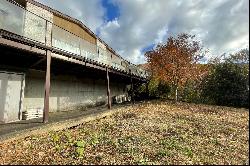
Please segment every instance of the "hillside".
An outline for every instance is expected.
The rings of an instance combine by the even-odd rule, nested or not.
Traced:
[[[192,104],[157,101],[150,101],[122,108],[121,112],[105,118],[85,123],[80,126],[58,132],[52,132],[42,135],[36,135],[12,142],[0,144],[0,164],[249,164],[248,158],[249,146],[249,124],[249,111],[246,109],[238,109],[234,108]]]

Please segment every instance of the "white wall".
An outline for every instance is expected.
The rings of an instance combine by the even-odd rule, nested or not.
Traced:
[[[24,79],[24,75],[20,73],[12,73],[1,71],[0,72],[0,123],[3,122],[12,122],[17,121],[19,120],[21,116],[21,112],[22,108],[21,105],[23,97]]]
[[[101,79],[97,80],[86,78],[77,78],[76,76],[62,75],[55,76],[51,75],[50,103],[50,111],[65,111],[74,109],[84,107],[88,105],[103,104],[107,103],[107,89],[105,80]],[[44,91],[45,77],[45,73],[36,71],[31,71],[26,73],[24,98],[23,107],[24,110],[30,108],[43,108],[44,102]],[[124,89],[126,85],[123,83],[110,83],[111,96],[124,94]]]

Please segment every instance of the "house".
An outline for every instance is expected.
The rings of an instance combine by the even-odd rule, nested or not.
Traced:
[[[80,21],[75,19],[49,7],[32,0],[0,0],[0,50],[1,54],[0,67],[0,123],[7,123],[22,120],[25,113],[31,113],[38,115],[43,116],[44,122],[48,122],[48,112],[73,110],[91,105],[107,104],[110,109],[112,100],[110,99],[121,95],[125,101],[128,96],[128,89],[133,82],[142,82],[147,80],[147,72],[126,60],[119,55]]]

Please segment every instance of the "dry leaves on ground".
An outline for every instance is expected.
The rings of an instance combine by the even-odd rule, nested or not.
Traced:
[[[248,157],[249,145],[249,128],[248,124],[249,118],[249,111],[246,109],[238,109],[234,108],[192,104],[180,103],[175,104],[170,102],[156,101],[152,101],[122,108],[120,113],[116,113],[109,117],[89,122],[73,128],[57,132],[52,132],[42,135],[35,135],[22,139],[8,143],[0,144],[0,164],[249,164]]]

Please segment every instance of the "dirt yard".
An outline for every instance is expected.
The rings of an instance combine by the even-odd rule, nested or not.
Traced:
[[[4,143],[0,143],[0,164],[228,164],[249,164],[249,109],[241,109],[203,105],[157,101],[152,101],[122,108],[120,113],[116,113],[109,117],[85,123],[76,127],[57,132],[52,132],[41,135],[35,135],[22,139],[11,142]]]

